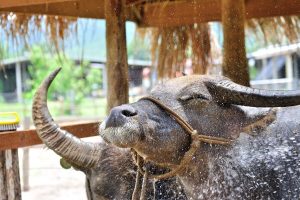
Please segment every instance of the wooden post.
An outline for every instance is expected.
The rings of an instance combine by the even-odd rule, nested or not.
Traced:
[[[27,147],[23,149],[23,163],[22,167],[23,175],[23,186],[22,184],[23,191],[28,191],[29,189],[29,148]],[[23,122],[24,130],[29,130],[30,126],[30,117],[28,116],[27,115],[24,119],[24,124]]]
[[[244,85],[249,86],[250,82],[249,81],[249,76],[248,65],[246,56],[245,41],[245,32],[244,28],[245,18],[245,0],[222,0],[222,17],[224,40],[224,45],[223,68],[223,74],[231,79],[235,82]]]
[[[128,74],[127,51],[126,44],[125,21],[125,0],[105,0],[105,6],[106,28],[106,38],[107,60],[106,64],[107,74],[107,111],[114,107],[128,102]]]
[[[30,188],[29,183],[29,148],[24,148],[23,151],[23,163],[22,167],[23,173],[23,191],[29,191]]]
[[[293,70],[293,61],[292,56],[291,54],[287,54],[285,57],[286,60],[285,65],[286,78],[288,79],[287,88],[287,89],[292,90],[293,88],[293,73],[294,75]]]
[[[6,180],[6,164],[5,159],[6,161],[5,156],[5,151],[0,151],[0,200],[7,200],[8,196],[7,198]]]
[[[0,200],[21,200],[21,190],[20,183],[19,168],[18,155],[18,151],[17,149],[14,149],[10,150],[0,151]]]
[[[23,102],[22,91],[22,77],[21,62],[19,61],[18,60],[15,67],[16,79],[16,87],[17,95],[18,103],[22,103]]]

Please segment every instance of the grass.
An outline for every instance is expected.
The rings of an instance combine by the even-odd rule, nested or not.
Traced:
[[[93,119],[102,120],[106,115],[106,98],[96,98],[98,99],[91,98],[87,98],[82,101],[78,106],[73,106],[73,113],[71,114],[69,110],[69,106],[65,102],[53,101],[48,101],[48,106],[50,111],[52,115],[55,120],[59,120],[68,121],[68,119],[72,119],[72,121],[76,120]],[[31,110],[32,102],[27,102],[22,104],[20,103],[12,103],[0,102],[0,112],[16,112],[20,115],[21,121],[27,116],[31,118]]]

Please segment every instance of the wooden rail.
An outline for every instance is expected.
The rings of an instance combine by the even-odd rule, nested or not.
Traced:
[[[45,4],[58,3],[62,2],[75,1],[73,0],[19,0],[15,1],[11,0],[0,0],[0,8],[12,7],[27,6],[37,5],[41,4]]]
[[[38,136],[35,129],[31,129],[33,130],[18,131],[2,132],[0,134],[0,150],[12,149],[16,149],[21,147],[25,147],[40,144],[42,144],[42,142]],[[80,123],[68,125],[62,125],[61,128],[70,132],[74,135],[80,138],[95,136],[97,135],[98,131],[99,122],[89,122],[85,123]]]

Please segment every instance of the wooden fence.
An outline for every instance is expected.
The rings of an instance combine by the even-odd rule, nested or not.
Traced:
[[[0,200],[21,200],[21,192],[19,172],[18,148],[31,146],[33,145],[42,144],[42,142],[38,136],[35,129],[30,129],[32,130],[16,131],[0,132]],[[74,135],[80,138],[96,136],[98,132],[99,122],[88,122],[86,123],[81,123],[65,125],[60,126],[61,128],[70,132]]]

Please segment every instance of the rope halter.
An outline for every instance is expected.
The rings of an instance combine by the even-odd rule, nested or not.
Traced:
[[[232,140],[219,137],[208,136],[206,135],[198,134],[197,130],[193,129],[191,125],[174,111],[170,108],[157,99],[149,96],[140,98],[140,100],[148,100],[152,102],[161,108],[169,114],[191,137],[191,142],[189,150],[185,154],[177,167],[166,173],[157,175],[151,174],[151,175],[144,169],[142,165],[144,164],[143,159],[137,152],[133,150],[134,154],[134,159],[137,166],[138,167],[137,172],[137,177],[140,176],[140,173],[143,174],[143,186],[141,190],[141,194],[140,199],[144,199],[145,192],[146,182],[148,178],[158,180],[166,179],[174,176],[182,172],[191,161],[196,151],[199,147],[201,142],[210,144],[229,145],[233,142]],[[138,183],[139,182],[137,179],[132,199],[137,199],[137,190],[139,186]]]

